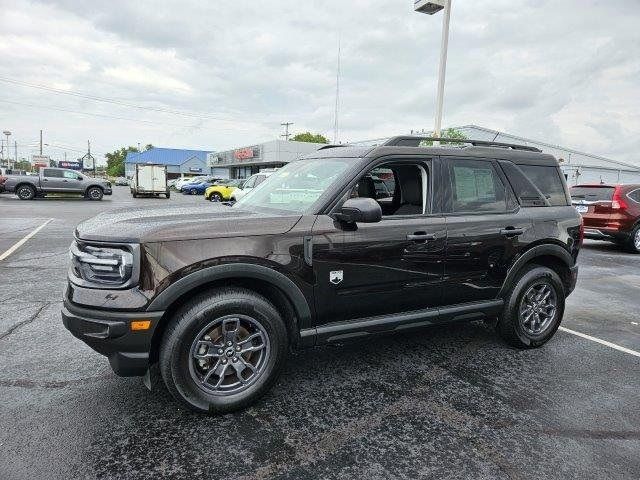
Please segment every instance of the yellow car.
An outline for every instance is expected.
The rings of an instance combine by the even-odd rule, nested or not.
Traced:
[[[231,193],[235,190],[240,187],[243,182],[240,178],[236,180],[223,180],[209,187],[205,190],[204,199],[213,202],[227,201],[230,200]]]

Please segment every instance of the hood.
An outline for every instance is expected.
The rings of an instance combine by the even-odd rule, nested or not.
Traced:
[[[297,223],[301,215],[281,215],[260,213],[255,211],[243,210],[221,204],[207,203],[200,206],[151,207],[115,209],[98,215],[79,224],[76,230],[76,237],[83,240],[94,241],[137,243],[149,243],[153,242],[260,235],[273,235],[285,233]]]

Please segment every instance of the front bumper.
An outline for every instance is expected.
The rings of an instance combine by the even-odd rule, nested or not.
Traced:
[[[111,367],[116,374],[122,376],[141,376],[145,374],[149,366],[149,354],[154,331],[165,312],[131,312],[105,311],[83,308],[73,304],[65,299],[61,313],[64,326],[76,337],[83,341],[97,352],[108,357]],[[131,321],[151,320],[151,328],[143,331],[131,331]]]

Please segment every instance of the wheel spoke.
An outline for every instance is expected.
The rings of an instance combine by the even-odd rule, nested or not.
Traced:
[[[240,327],[240,318],[230,318],[224,320],[222,327],[224,339],[226,341],[233,341],[237,334]]]
[[[220,359],[218,359],[218,360],[214,366],[210,368],[210,369],[202,380],[202,382],[203,384],[207,384],[209,379],[215,372],[220,364]]]
[[[198,359],[217,358],[221,356],[219,350],[223,348],[223,345],[216,345],[212,342],[208,340],[201,340],[197,342],[194,355],[193,354],[194,358]],[[204,354],[198,353],[203,346],[207,348]]]
[[[254,375],[257,371],[255,367],[255,366],[248,362],[242,357],[240,357],[240,360],[244,365],[245,366],[251,370]]]

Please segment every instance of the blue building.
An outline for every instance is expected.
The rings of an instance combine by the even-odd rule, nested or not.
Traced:
[[[207,156],[211,151],[159,148],[156,147],[140,153],[134,152],[128,152],[125,162],[125,177],[132,178],[136,164],[159,164],[167,166],[168,179],[177,178],[183,176],[191,176],[207,174],[218,174],[208,165]],[[224,169],[226,174],[228,170]]]

